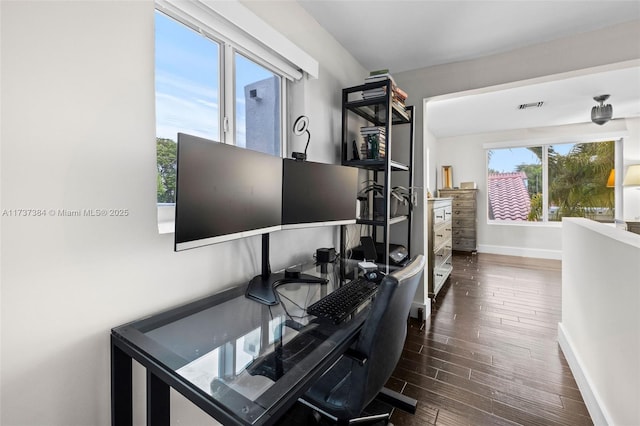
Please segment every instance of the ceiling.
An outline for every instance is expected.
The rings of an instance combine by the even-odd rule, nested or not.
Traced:
[[[298,0],[301,6],[368,70],[389,69],[392,74],[414,69],[483,57],[607,27],[628,21],[640,19],[640,1],[535,1],[521,0],[499,1],[447,1],[351,0]],[[476,95],[431,102],[429,108],[429,129],[437,138],[521,128],[530,128],[590,121],[590,108],[596,104],[592,96],[609,94],[615,118],[640,116],[640,67],[588,75]],[[544,101],[542,108],[517,109],[519,104]]]
[[[428,103],[428,120],[430,132],[438,138],[529,128],[534,128],[591,122],[591,108],[597,104],[592,97],[608,93],[611,97],[605,102],[613,106],[613,119],[633,117],[640,117],[640,67],[630,67],[615,70],[540,83],[468,96],[454,97]],[[520,104],[534,104],[542,101],[542,106],[519,109]]]

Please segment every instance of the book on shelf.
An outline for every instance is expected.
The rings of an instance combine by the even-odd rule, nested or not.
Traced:
[[[361,158],[365,158],[372,159],[377,158],[380,154],[384,155],[386,152],[386,140],[381,138],[376,135],[368,135],[363,138],[363,142],[361,146]]]
[[[382,69],[378,70],[370,71],[370,76],[374,76],[384,74],[389,74],[389,69]]]
[[[396,85],[392,79],[392,101],[396,103],[396,106],[403,110],[405,109],[404,103],[408,97],[407,93]],[[362,91],[362,97],[366,100],[385,96],[387,93],[387,86],[383,86],[377,88],[365,90]],[[380,81],[388,79],[388,77],[384,75],[374,77],[380,79],[374,81]],[[369,77],[365,79],[365,83],[372,82]]]
[[[360,128],[360,132],[361,134],[374,133],[378,134],[379,133],[383,134],[386,133],[386,128],[383,126],[365,126]]]
[[[386,130],[384,126],[363,126],[360,130],[363,140],[361,145],[360,156],[361,159],[381,159],[385,157],[386,153]]]
[[[406,114],[406,106],[405,104],[401,102],[393,101],[393,105],[400,111]]]
[[[395,96],[403,101],[404,101],[408,98],[408,94],[405,91],[398,87],[394,88],[394,96]]]
[[[367,83],[379,82],[382,81],[391,80],[392,84],[395,85],[395,81],[392,76],[387,74],[388,75],[382,75],[372,76],[365,78],[364,82]]]

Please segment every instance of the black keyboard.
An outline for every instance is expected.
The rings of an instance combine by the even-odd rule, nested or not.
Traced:
[[[375,283],[368,281],[363,278],[358,278],[345,284],[318,301],[307,307],[307,313],[317,317],[330,319],[336,324],[344,321],[347,317],[353,313],[366,301],[374,295],[377,290],[377,286]]]

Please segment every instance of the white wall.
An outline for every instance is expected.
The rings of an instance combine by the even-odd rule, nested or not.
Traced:
[[[624,172],[631,165],[640,164],[640,119],[628,121],[628,126],[630,137],[625,140],[623,152],[624,160]],[[623,187],[623,219],[627,221],[640,221],[640,187]]]
[[[640,37],[640,21],[631,21],[617,26],[486,57],[394,74],[395,80],[409,95],[408,103],[420,106],[423,100],[439,96],[509,84],[537,78],[549,78],[553,75],[636,59],[640,58],[640,45],[634,41]],[[557,257],[560,246],[559,231],[548,230],[544,231],[525,229],[516,230],[502,229],[494,233],[495,240],[487,241],[487,244],[505,247],[507,253],[512,252],[510,242],[501,240],[503,236],[519,235],[516,247],[531,246],[531,255],[542,257]],[[437,167],[446,163],[440,152],[441,145],[435,138],[425,138],[423,126],[425,118],[423,108],[416,108],[416,146],[422,146],[422,162],[416,163],[416,173],[424,175],[433,193],[435,188]],[[454,168],[454,179],[466,180],[466,172]],[[552,245],[538,246],[539,241],[557,241]],[[476,150],[463,155],[471,157]]]
[[[457,137],[441,138],[434,143],[438,153],[438,168],[445,164],[453,166],[454,187],[465,181],[476,181],[478,188],[478,209],[477,213],[478,250],[482,252],[533,257],[561,259],[562,246],[561,224],[489,224],[487,219],[486,166],[486,156],[483,144],[501,142],[539,141],[543,143],[573,141],[581,137],[588,141],[594,138],[608,139],[612,134],[616,139],[621,133],[625,134],[623,152],[635,152],[640,150],[639,119],[618,120],[601,127],[587,123],[583,124],[468,135]],[[624,189],[625,211],[630,210],[635,189]]]
[[[562,259],[562,321],[559,325],[558,340],[579,386],[594,423],[598,425],[640,425],[640,326],[640,287],[638,281],[640,274],[640,236],[611,226],[584,219],[574,218],[563,221],[563,244],[565,248]]]
[[[34,1],[26,2],[1,2],[2,183],[2,211],[14,209],[129,209],[127,217],[2,217],[1,348],[1,425],[106,425],[110,423],[109,328],[248,280],[259,271],[260,239],[256,237],[175,254],[171,235],[158,235],[156,223],[155,186],[154,58],[153,1],[88,2]],[[305,28],[286,35],[321,62],[321,78],[296,86],[293,115],[309,114],[313,138],[309,151],[311,160],[332,161],[338,159],[340,88],[360,82],[366,71],[294,3],[271,4],[269,22],[283,33],[297,22]],[[271,240],[272,267],[276,269],[311,256],[316,247],[338,245],[336,230],[306,230],[275,233]],[[173,394],[172,424],[212,424],[195,408]],[[136,425],[144,422],[142,370],[135,369]]]

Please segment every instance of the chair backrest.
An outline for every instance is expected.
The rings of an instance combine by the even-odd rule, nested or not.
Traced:
[[[410,310],[419,281],[425,266],[425,259],[423,255],[418,255],[404,267],[387,275],[381,282],[369,316],[364,325],[356,345],[356,350],[367,356],[367,361],[362,368],[353,368],[351,382],[357,389],[352,388],[349,404],[356,411],[363,408],[374,399],[390,377],[400,359],[407,333],[407,322]]]

